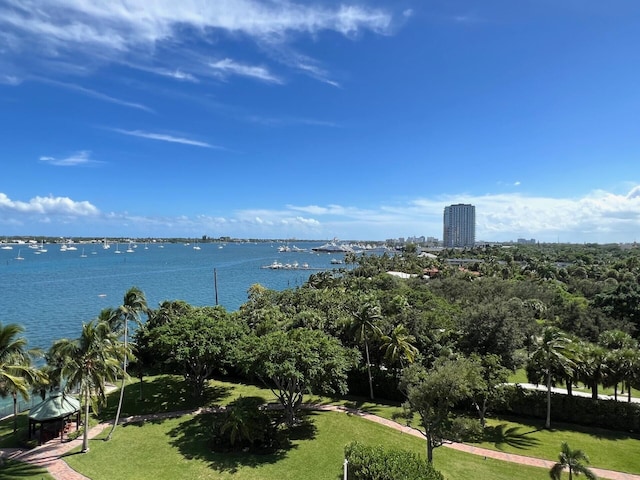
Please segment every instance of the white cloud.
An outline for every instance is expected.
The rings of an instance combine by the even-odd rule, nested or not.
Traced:
[[[328,6],[322,3],[296,2],[284,0],[263,1],[253,0],[183,0],[177,3],[173,0],[119,0],[6,0],[0,7],[0,31],[4,31],[5,50],[12,55],[16,69],[22,55],[30,54],[35,70],[28,73],[43,76],[56,75],[56,63],[73,63],[94,70],[103,64],[116,63],[138,65],[152,72],[182,80],[193,80],[196,64],[184,65],[185,60],[194,48],[200,48],[200,53],[211,55],[211,45],[216,45],[220,37],[252,41],[256,43],[290,43],[300,35],[314,36],[323,31],[332,31],[352,38],[365,30],[380,34],[390,34],[394,16],[385,10],[356,5]],[[249,76],[276,83],[283,81],[264,68],[234,63],[230,66],[220,65],[228,73]],[[47,73],[39,70],[45,66],[49,62]],[[8,72],[6,76],[14,76],[14,72]],[[218,56],[225,55],[218,50]]]
[[[63,158],[58,158],[50,156],[41,156],[38,160],[57,166],[77,166],[98,163],[97,161],[91,159],[91,151],[79,151],[67,157]]]
[[[634,241],[640,229],[640,186],[634,186],[626,193],[594,191],[577,198],[553,198],[516,193],[477,195],[461,194],[368,206],[330,204],[326,205],[286,205],[279,209],[260,208],[229,211],[223,215],[187,214],[176,216],[147,216],[142,213],[114,212],[102,215],[90,202],[77,202],[65,197],[38,197],[26,202],[10,200],[5,194],[0,194],[1,223],[18,234],[25,233],[18,228],[26,224],[50,222],[45,227],[54,234],[94,235],[96,231],[114,235],[144,236],[148,235],[175,236],[225,235],[249,238],[333,238],[371,240],[421,235],[441,238],[443,208],[452,203],[470,203],[476,205],[477,239],[493,241],[505,241],[531,237],[544,242],[594,242],[601,243]]]
[[[51,196],[43,197],[38,196],[31,199],[28,202],[11,200],[6,194],[0,192],[0,209],[9,217],[12,213],[23,214],[29,214],[83,217],[97,215],[100,211],[88,201],[82,201],[78,202],[66,197],[55,197]]]
[[[139,130],[129,130],[113,128],[111,130],[115,132],[130,136],[167,142],[172,143],[176,143],[207,148],[221,149],[222,147],[217,146],[204,142],[183,137],[178,137],[166,134],[147,132]]]
[[[21,83],[21,79],[18,77],[14,75],[0,75],[0,84],[12,85],[13,86],[18,85]]]
[[[267,68],[260,66],[255,66],[238,63],[231,59],[226,58],[209,64],[215,75],[221,78],[225,78],[230,75],[234,75],[248,77],[264,81],[269,83],[282,84],[283,82],[280,78],[270,73]]]
[[[131,108],[142,110],[148,112],[154,112],[151,108],[139,103],[123,100],[103,93],[95,90],[89,89],[73,83],[61,82],[49,79],[34,77],[35,80],[64,88],[70,90],[78,92],[86,96],[92,97],[107,102],[112,103]]]

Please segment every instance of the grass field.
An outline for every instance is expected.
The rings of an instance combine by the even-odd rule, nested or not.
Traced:
[[[178,478],[251,480],[256,479],[341,479],[344,446],[351,440],[404,448],[424,455],[425,440],[409,436],[358,417],[340,413],[308,412],[313,428],[296,430],[290,447],[274,455],[216,454],[209,447],[211,417],[207,414],[119,426],[110,442],[92,439],[89,454],[72,454],[65,458],[71,466],[93,479],[129,478],[161,480]],[[556,461],[561,442],[566,441],[574,448],[581,448],[592,458],[591,466],[640,474],[640,439],[626,434],[604,430],[557,424],[549,431],[542,429],[538,422],[519,419],[490,419],[487,437],[477,446]],[[270,391],[250,384],[212,381],[204,399],[194,400],[180,378],[168,376],[147,378],[142,384],[134,380],[126,389],[122,416],[187,410],[202,406],[225,405],[239,396],[260,396],[266,403],[276,400]],[[449,478],[536,480],[549,477],[547,471],[479,457],[442,447],[435,450],[434,465]],[[397,404],[374,403],[355,398],[337,400],[320,397],[307,397],[306,402],[337,403],[365,410],[389,419],[396,419],[403,409]],[[22,435],[26,435],[26,415],[20,415],[18,438],[11,433],[11,420],[0,421],[0,446],[9,447]],[[117,399],[117,391],[110,395],[107,407],[100,413],[99,418],[113,418]],[[0,478],[42,478],[18,475]]]
[[[53,478],[44,468],[35,466],[20,462],[8,461],[5,463],[0,465],[0,480],[53,480]]]
[[[425,440],[409,436],[355,416],[331,412],[309,412],[306,417],[311,420],[313,427],[304,429],[295,435],[291,447],[274,455],[216,454],[208,448],[210,415],[188,416],[180,418],[127,426],[120,428],[109,443],[96,439],[91,441],[91,450],[87,455],[70,454],[65,460],[75,469],[95,480],[119,478],[151,479],[156,480],[183,478],[222,480],[234,479],[241,480],[321,480],[341,478],[344,446],[352,440],[359,440],[366,443],[399,447],[424,454]],[[436,450],[434,464],[449,479],[471,478],[481,480],[540,480],[549,478],[546,470],[516,465],[461,453],[443,447]]]

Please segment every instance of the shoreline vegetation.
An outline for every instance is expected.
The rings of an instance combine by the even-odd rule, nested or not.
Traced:
[[[4,392],[25,395],[38,384],[43,394],[62,385],[82,387],[84,425],[91,425],[90,405],[98,419],[132,415],[141,409],[158,413],[169,408],[168,398],[185,408],[226,404],[226,416],[205,425],[192,418],[156,432],[187,448],[182,455],[196,455],[210,466],[212,445],[231,451],[237,469],[248,459],[241,452],[276,448],[269,464],[277,469],[283,465],[281,450],[315,441],[324,418],[316,415],[310,424],[301,407],[312,398],[339,399],[348,394],[412,426],[422,430],[421,453],[431,465],[448,467],[442,445],[449,440],[535,452],[552,461],[559,451],[589,453],[596,467],[609,464],[613,451],[638,446],[638,404],[597,400],[604,387],[619,400],[630,399],[633,389],[640,389],[640,249],[636,246],[565,245],[485,246],[469,249],[444,249],[426,256],[417,245],[407,245],[402,252],[344,252],[345,267],[314,273],[300,286],[277,291],[255,284],[248,290],[247,301],[232,313],[219,306],[194,306],[179,300],[165,301],[153,309],[147,306],[142,288],[133,287],[125,293],[122,304],[96,312],[96,318],[85,324],[77,339],[59,340],[46,353],[47,369],[35,369],[33,362],[39,352],[26,351],[21,329],[0,323],[5,344],[0,381]],[[514,376],[545,387],[543,392],[530,392],[504,385]],[[118,400],[105,394],[105,384],[123,380]],[[90,465],[98,459],[92,454],[70,457],[70,461]],[[239,396],[236,384],[211,380],[222,376],[250,386]],[[635,472],[640,466],[623,459],[615,468]],[[113,432],[114,441],[135,431],[122,426]],[[151,374],[164,374],[153,388],[143,380]],[[279,403],[278,413],[261,407],[265,399]],[[597,424],[617,427],[622,431],[608,433],[592,427]],[[397,402],[393,407],[379,405],[378,397]],[[578,386],[585,386],[590,399],[577,396]],[[552,387],[565,387],[566,395],[552,394]],[[124,383],[128,373],[141,381]],[[85,436],[82,451],[88,453],[90,444]]]

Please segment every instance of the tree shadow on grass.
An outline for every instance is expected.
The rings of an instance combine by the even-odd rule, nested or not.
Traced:
[[[501,415],[500,420],[512,421],[520,424],[522,428],[530,428],[532,433],[542,430],[548,430],[559,433],[566,432],[576,432],[585,434],[601,440],[609,440],[613,441],[631,439],[640,440],[640,435],[633,433],[583,425],[556,421],[552,421],[550,429],[545,429],[544,425],[545,421],[542,419],[527,417],[521,417],[510,415]]]
[[[126,385],[121,416],[125,417],[135,415],[153,414],[176,411],[190,410],[216,403],[231,395],[231,388],[219,385],[207,385],[203,397],[194,397],[185,381],[181,377],[166,375],[144,379],[141,386],[139,380]],[[119,389],[109,394],[107,406],[100,413],[99,418],[102,420],[114,418],[119,398]]]
[[[539,430],[531,430],[533,431],[523,433],[518,431],[521,427],[508,427],[507,424],[500,424],[495,426],[487,427],[484,430],[484,440],[493,443],[497,448],[501,450],[506,446],[508,446],[520,449],[525,449],[539,445],[540,441],[533,437],[527,436],[529,435],[538,431]]]
[[[6,460],[4,465],[0,459],[0,480],[13,480],[23,478],[37,478],[37,476],[42,476],[46,475],[46,471],[41,467],[18,461]]]
[[[186,459],[195,459],[205,462],[211,469],[221,472],[235,473],[240,469],[246,467],[254,468],[267,464],[274,464],[287,456],[288,452],[298,447],[292,442],[304,440],[312,440],[316,435],[316,428],[313,422],[313,412],[305,412],[301,423],[284,431],[284,436],[280,446],[276,451],[267,453],[255,453],[235,452],[221,453],[212,451],[213,434],[212,427],[214,416],[220,414],[216,413],[201,414],[183,422],[167,434],[171,437],[170,443],[179,450]]]

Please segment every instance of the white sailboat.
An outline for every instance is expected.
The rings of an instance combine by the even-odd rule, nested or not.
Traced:
[[[120,244],[116,243],[116,250],[114,252],[115,254],[119,254],[123,253],[119,250],[119,245]]]
[[[22,258],[21,255],[21,250],[19,249],[17,257],[16,256],[15,260],[24,260],[23,256]]]
[[[80,257],[83,258],[87,258],[87,254],[86,256],[85,251],[83,247],[82,252]]]

